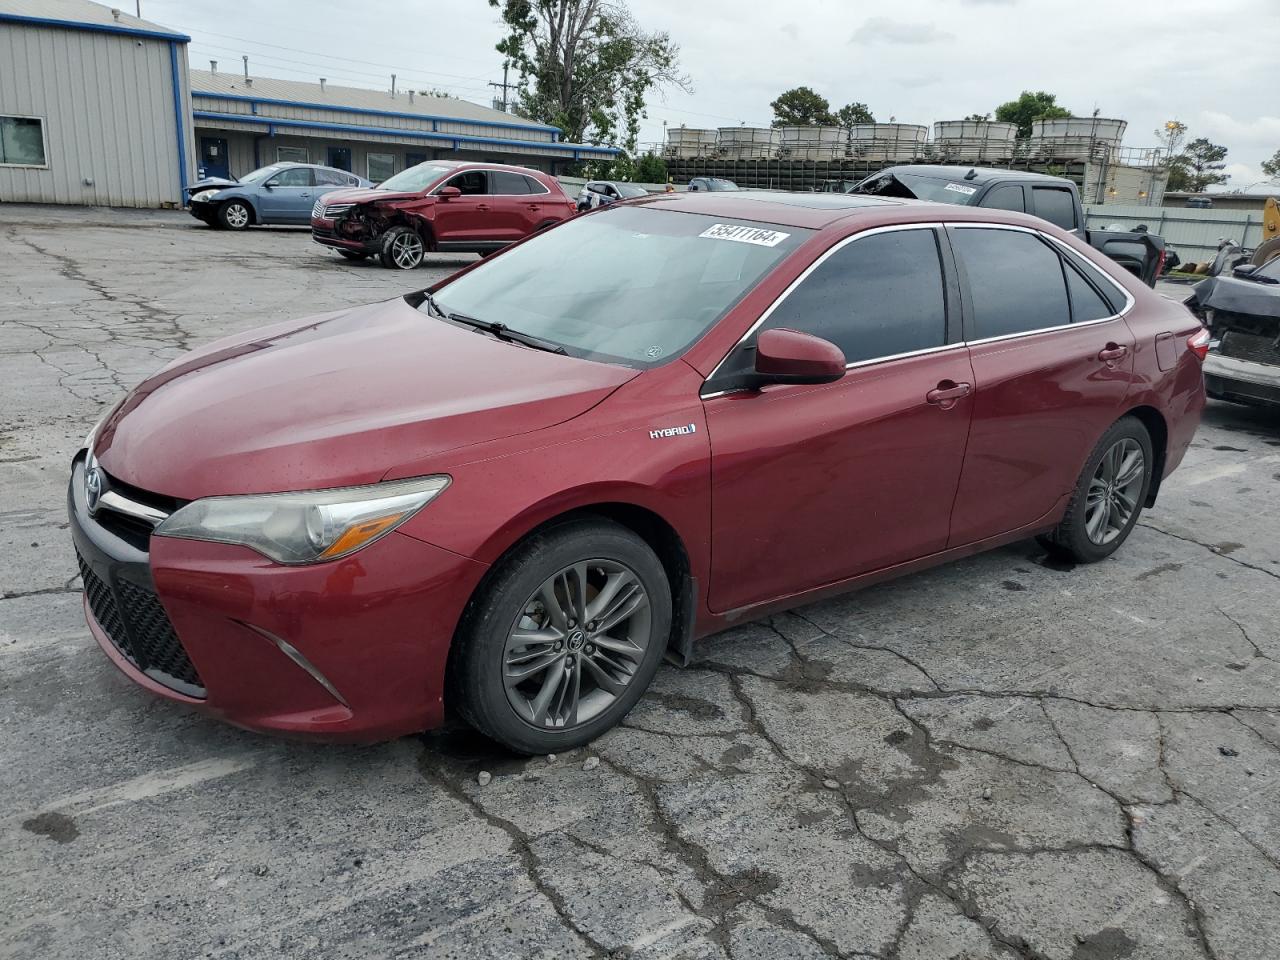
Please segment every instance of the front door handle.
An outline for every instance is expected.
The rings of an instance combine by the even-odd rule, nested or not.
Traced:
[[[1107,362],[1111,362],[1123,359],[1127,355],[1128,351],[1127,346],[1108,343],[1107,346],[1098,353],[1098,359]]]
[[[540,204],[536,203],[530,203],[527,208],[533,211],[538,211],[540,208]]]
[[[488,204],[481,203],[476,205],[475,210],[482,212],[487,212],[490,208]]]
[[[927,402],[937,405],[944,410],[952,408],[959,399],[969,396],[972,391],[972,384],[965,382],[959,383],[949,380],[942,380],[937,387],[929,391],[926,395]]]

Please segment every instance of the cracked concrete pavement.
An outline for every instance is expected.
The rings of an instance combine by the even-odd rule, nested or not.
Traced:
[[[294,229],[215,233],[180,215],[46,209],[0,205],[0,479],[0,764],[0,957],[175,958],[603,957],[672,958],[880,957],[904,960],[1274,958],[1280,947],[1280,551],[1280,414],[1213,403],[1185,464],[1117,557],[1094,567],[1063,568],[1029,542],[728,631],[699,643],[691,669],[666,668],[623,726],[584,750],[550,760],[507,757],[461,727],[367,748],[296,744],[244,733],[152,698],[116,673],[84,628],[63,506],[66,465],[89,425],[122,390],[187,347],[252,325],[395,295],[468,261],[438,257],[412,277],[337,259]]]

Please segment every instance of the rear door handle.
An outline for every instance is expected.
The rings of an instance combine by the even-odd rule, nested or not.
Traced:
[[[488,211],[490,208],[488,204],[477,204],[475,208],[477,211],[484,212]]]
[[[1128,354],[1128,350],[1127,346],[1110,343],[1098,353],[1098,359],[1107,362],[1123,359]]]
[[[949,409],[954,406],[956,401],[971,394],[973,386],[968,382],[958,383],[948,380],[942,380],[937,387],[929,391],[926,395],[927,402],[937,405],[944,409]]]
[[[528,203],[528,208],[533,211],[538,211],[540,208],[540,204],[536,203]]]

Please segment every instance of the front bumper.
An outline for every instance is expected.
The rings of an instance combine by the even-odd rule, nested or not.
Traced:
[[[313,218],[311,222],[313,240],[319,244],[338,249],[342,249],[369,255],[379,253],[377,239],[363,241],[339,237],[335,231],[335,221]]]
[[[444,675],[450,641],[465,605],[487,566],[395,532],[346,559],[308,566],[282,566],[242,547],[161,537],[124,538],[87,513],[82,456],[74,463],[68,498],[72,536],[86,583],[86,616],[95,639],[120,670],[147,690],[251,730],[351,741],[382,740],[438,726],[443,720]]]
[[[1215,398],[1274,404],[1280,404],[1280,365],[1269,364],[1223,356],[1211,351],[1206,357],[1203,365],[1206,389],[1209,395]]]
[[[206,201],[197,202],[192,200],[189,205],[189,211],[193,217],[207,223],[212,222],[216,215],[217,211],[217,205]]]

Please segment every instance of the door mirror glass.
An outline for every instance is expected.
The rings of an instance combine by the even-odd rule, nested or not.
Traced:
[[[842,378],[846,371],[845,354],[834,344],[817,336],[786,328],[762,330],[757,339],[754,370],[763,383],[814,384],[830,383]]]
[[[438,191],[438,196],[444,200],[449,200],[461,196],[462,192],[458,187],[452,186],[445,186]]]

